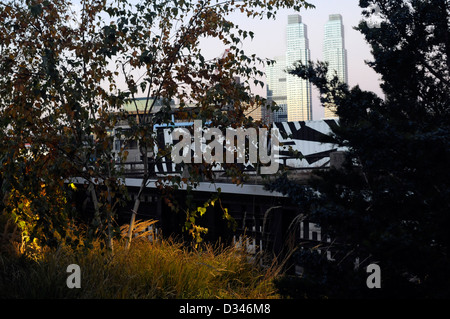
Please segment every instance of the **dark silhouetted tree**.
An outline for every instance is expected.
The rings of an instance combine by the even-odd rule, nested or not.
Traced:
[[[310,80],[320,91],[323,105],[335,105],[340,124],[333,130],[333,136],[340,145],[347,148],[345,165],[340,169],[334,169],[318,174],[306,185],[298,185],[285,176],[269,187],[290,195],[311,221],[318,223],[324,237],[329,236],[331,243],[323,243],[334,253],[334,261],[305,248],[297,254],[298,261],[305,266],[304,276],[296,282],[296,289],[304,295],[312,297],[420,297],[450,297],[450,278],[448,271],[450,264],[450,167],[450,2],[445,0],[363,1],[359,2],[366,17],[376,18],[380,24],[361,22],[357,28],[372,48],[373,61],[367,62],[381,77],[384,99],[357,87],[351,88],[335,79],[327,80],[327,65],[323,63],[297,64],[289,73]],[[381,289],[368,289],[366,285],[366,266],[376,262],[381,268]]]

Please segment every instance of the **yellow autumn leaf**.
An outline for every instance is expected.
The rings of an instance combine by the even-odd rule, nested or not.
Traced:
[[[206,208],[204,207],[198,207],[197,210],[200,214],[201,217],[206,211]]]

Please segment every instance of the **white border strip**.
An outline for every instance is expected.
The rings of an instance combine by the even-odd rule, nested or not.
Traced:
[[[193,191],[206,192],[216,192],[219,187],[222,193],[231,194],[254,195],[262,196],[279,197],[287,197],[281,193],[277,192],[272,192],[265,190],[263,185],[245,184],[240,185],[236,185],[231,183],[218,183],[200,182],[198,186]],[[131,187],[140,187],[142,182],[142,178],[125,178],[125,185]],[[69,181],[78,184],[82,184],[87,183],[86,179],[80,177],[76,177],[78,178],[73,178]],[[147,183],[147,188],[156,189],[156,179],[150,179]],[[186,184],[182,183],[179,189],[186,190]]]

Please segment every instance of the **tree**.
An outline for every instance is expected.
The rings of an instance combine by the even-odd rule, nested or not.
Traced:
[[[367,63],[381,76],[384,99],[357,87],[350,88],[336,79],[326,79],[328,65],[319,62],[306,66],[299,63],[289,73],[310,80],[320,91],[323,105],[335,105],[339,123],[332,135],[340,145],[347,148],[347,162],[342,169],[334,169],[318,174],[306,185],[298,185],[285,176],[269,187],[290,194],[296,193],[294,199],[309,219],[321,226],[322,236],[331,238],[330,250],[334,252],[334,262],[305,248],[297,256],[300,262],[305,265],[305,272],[297,288],[304,289],[309,296],[348,297],[366,296],[389,297],[448,297],[450,292],[448,275],[450,240],[448,229],[450,222],[449,182],[450,170],[448,166],[450,151],[450,99],[448,94],[450,87],[450,2],[445,0],[431,1],[418,0],[392,1],[388,0],[366,1],[359,2],[367,18],[377,14],[381,22],[377,27],[362,20],[357,28],[372,47],[373,60]],[[368,289],[365,282],[367,265],[375,263],[381,267],[381,289]]]
[[[110,93],[114,88],[113,72],[108,69],[108,61],[104,58],[102,42],[96,31],[102,6],[100,1],[83,1],[80,16],[74,16],[70,2],[63,1],[12,1],[1,3],[0,42],[0,113],[2,197],[5,201],[6,213],[13,214],[17,223],[33,230],[29,235],[30,240],[38,239],[42,245],[55,245],[62,241],[72,239],[67,236],[70,218],[76,217],[68,197],[71,191],[67,184],[68,178],[83,177],[90,182],[92,195],[96,198],[98,192],[98,213],[102,210],[107,215],[97,216],[101,225],[105,216],[108,227],[108,247],[112,245],[112,209],[116,202],[109,196],[113,188],[119,187],[116,168],[112,164],[111,137],[108,132],[117,120],[117,115],[110,112],[120,106],[120,98]],[[24,202],[29,207],[23,210]],[[105,82],[111,85],[105,89]]]
[[[255,125],[243,115],[247,107],[265,104],[264,99],[252,95],[249,90],[250,83],[262,84],[256,77],[263,74],[254,64],[264,61],[254,56],[247,56],[240,46],[242,39],[254,36],[252,32],[241,29],[227,18],[235,10],[250,18],[273,18],[280,7],[298,9],[311,6],[302,0],[240,1],[155,1],[146,0],[135,4],[122,0],[81,0],[78,12],[70,1],[27,0],[21,1],[12,0],[0,3],[0,151],[2,190],[6,214],[15,214],[16,222],[35,223],[31,237],[40,239],[42,244],[57,243],[65,239],[69,218],[77,215],[69,205],[52,205],[71,194],[67,182],[74,177],[82,177],[87,183],[96,211],[92,231],[106,233],[107,245],[111,250],[114,233],[114,211],[126,195],[120,163],[127,158],[124,148],[116,155],[112,146],[115,138],[136,141],[140,148],[144,165],[144,176],[139,194],[143,191],[151,175],[152,165],[170,155],[170,148],[157,144],[154,124],[171,124],[171,114],[176,111],[178,118],[210,120],[212,125],[224,127],[231,125]],[[201,38],[214,37],[229,51],[220,59],[207,60],[200,49]],[[202,171],[205,175],[212,168],[202,163],[191,166],[189,180],[176,176],[171,178],[173,188],[183,182],[194,188]],[[135,103],[139,94],[147,98],[144,109],[136,108],[137,117],[131,117],[120,109],[124,103]],[[128,120],[131,130],[125,133],[115,129],[119,120]],[[134,218],[139,208],[139,195],[133,209],[129,240],[133,229]],[[186,210],[187,220],[191,220],[197,210]],[[239,85],[233,80],[235,76],[242,76],[243,85]],[[170,107],[172,100],[177,100],[179,107],[175,110]],[[125,80],[125,90],[119,86],[121,79]],[[26,211],[21,208],[25,203],[31,207]],[[156,103],[162,103],[157,111]]]
[[[250,84],[263,85],[258,77],[263,75],[257,64],[266,62],[254,55],[248,57],[241,47],[241,42],[248,37],[253,38],[253,32],[242,29],[231,20],[229,16],[236,11],[250,18],[274,18],[278,8],[292,8],[298,11],[302,6],[311,7],[305,1],[213,1],[209,0],[193,1],[154,1],[146,0],[134,5],[122,0],[118,0],[105,7],[111,21],[102,28],[109,52],[114,54],[115,68],[121,72],[126,84],[126,90],[119,93],[128,97],[127,102],[135,106],[135,116],[129,117],[129,130],[124,139],[134,141],[139,147],[144,169],[142,182],[133,206],[128,237],[128,247],[131,240],[134,221],[140,205],[140,197],[151,177],[156,178],[154,174],[157,163],[171,158],[171,148],[159,143],[154,125],[163,124],[173,125],[170,115],[187,120],[201,119],[203,127],[208,121],[210,126],[218,128],[254,126],[258,124],[244,115],[247,109],[255,107],[265,107],[265,99],[251,94]],[[188,178],[177,176],[157,179],[161,189],[179,188],[184,182],[188,191],[192,191],[203,177],[215,180],[212,171],[215,164],[199,163],[191,164],[183,163],[185,172],[189,171]],[[194,207],[188,203],[184,210],[186,217],[186,230],[199,240],[199,233],[206,230],[195,224],[195,219],[204,207]],[[207,60],[202,51],[202,38],[215,38],[225,51],[222,57]],[[138,107],[136,100],[138,96],[145,96],[144,107]],[[241,171],[228,167],[228,173],[235,175]],[[173,200],[167,203],[176,210],[177,204]],[[212,202],[218,195],[214,194],[211,199]],[[177,107],[171,107],[175,100]],[[235,81],[237,76],[243,81]],[[229,216],[224,210],[225,216]]]

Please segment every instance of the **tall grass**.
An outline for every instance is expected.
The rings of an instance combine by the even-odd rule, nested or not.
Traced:
[[[248,255],[242,250],[235,247],[215,246],[207,243],[199,249],[186,248],[183,244],[169,239],[160,239],[153,242],[140,238],[133,241],[131,249],[126,251],[122,242],[116,242],[113,254],[101,248],[98,241],[91,250],[74,250],[67,247],[60,247],[56,249],[45,249],[37,260],[32,260],[25,257],[13,257],[4,254],[0,256],[0,298],[112,298],[116,299],[125,298],[129,299],[142,298],[200,298],[204,299],[217,298],[278,298],[273,282],[274,274],[273,269],[263,269],[249,262]],[[69,264],[78,264],[81,270],[81,288],[69,289],[65,283],[69,275],[66,270]]]

